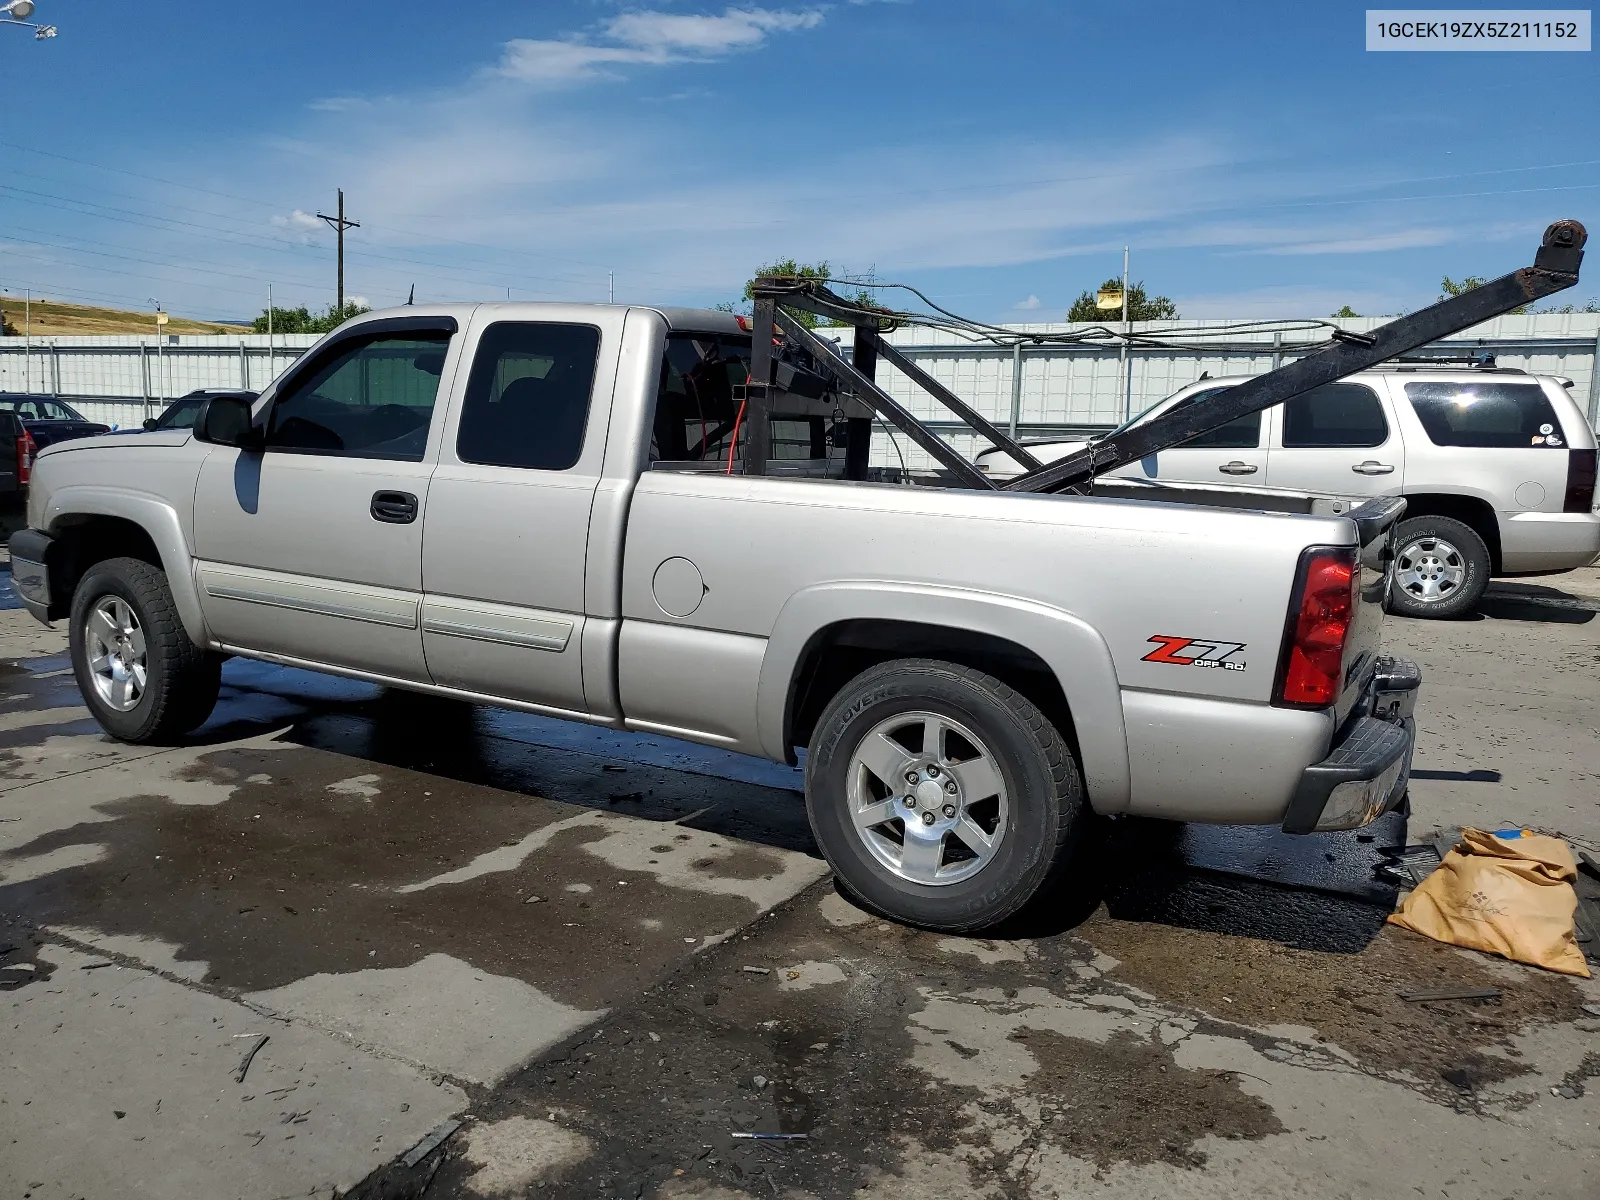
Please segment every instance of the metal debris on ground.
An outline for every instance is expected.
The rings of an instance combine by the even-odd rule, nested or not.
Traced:
[[[1581,1005],[1581,1011],[1590,1016],[1595,1017],[1600,1017],[1600,1004],[1585,1004]]]
[[[770,974],[770,968],[746,965],[741,968],[743,972],[761,975],[765,975]]]
[[[243,1083],[252,1060],[269,1039],[271,1035],[261,1034],[246,1051],[234,1075],[235,1081],[239,1083]]]
[[[401,1158],[401,1164],[407,1168],[414,1167],[456,1131],[464,1122],[460,1119],[450,1119],[438,1125],[426,1135]]]
[[[1502,990],[1497,988],[1442,988],[1437,989],[1402,992],[1398,994],[1401,1000],[1407,1002],[1421,1002],[1455,1000],[1500,1000],[1503,996]]]
[[[730,1135],[733,1139],[746,1140],[777,1141],[802,1140],[808,1140],[810,1134],[804,1133],[774,1133],[752,1132],[734,1132]]]

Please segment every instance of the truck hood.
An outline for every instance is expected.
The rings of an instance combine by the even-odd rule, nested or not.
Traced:
[[[161,432],[147,432],[142,430],[109,432],[107,426],[97,426],[98,436],[87,436],[79,433],[66,440],[56,440],[39,448],[40,455],[70,452],[75,449],[101,449],[139,445],[181,445],[190,439],[189,431]],[[30,431],[34,423],[29,423]]]

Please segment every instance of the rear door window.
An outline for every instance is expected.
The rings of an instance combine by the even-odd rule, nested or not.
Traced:
[[[1431,441],[1440,446],[1489,448],[1534,447],[1562,448],[1566,442],[1555,410],[1539,384],[1486,379],[1481,381],[1421,381],[1405,383],[1405,392]]]
[[[1283,447],[1288,448],[1368,448],[1383,445],[1389,438],[1389,428],[1380,400],[1371,388],[1358,384],[1334,383],[1321,386],[1285,402],[1283,408]]]
[[[465,398],[457,440],[457,453],[462,462],[523,469],[568,470],[577,463],[583,445],[600,345],[600,331],[595,326],[546,322],[497,322],[487,327],[479,340]]]

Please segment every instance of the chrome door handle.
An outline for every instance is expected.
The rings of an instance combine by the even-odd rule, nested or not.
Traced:
[[[1354,472],[1370,476],[1380,475],[1392,473],[1395,469],[1392,464],[1380,463],[1374,460],[1367,460],[1351,467]]]
[[[1255,465],[1246,463],[1238,460],[1234,460],[1222,465],[1217,469],[1221,472],[1232,475],[1248,475],[1256,473],[1259,468]]]

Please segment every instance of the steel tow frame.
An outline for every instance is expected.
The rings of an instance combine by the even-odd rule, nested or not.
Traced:
[[[1021,445],[990,423],[880,336],[881,315],[841,298],[816,281],[777,277],[758,278],[754,287],[753,327],[758,331],[776,329],[833,373],[846,391],[913,440],[949,471],[958,486],[979,490],[1051,493],[1086,489],[1097,476],[1500,315],[1576,285],[1587,234],[1581,222],[1562,219],[1547,227],[1533,264],[1381,326],[1367,334],[1337,331],[1329,345],[1233,388],[1119,432],[1055,462],[1043,465]],[[887,360],[989,442],[1012,456],[1026,471],[1000,488],[875,382],[878,359]],[[782,390],[775,383],[772,338],[755,336],[748,396],[750,428],[745,451],[746,474],[764,474],[769,456],[769,421]],[[853,364],[784,309],[802,309],[847,322],[855,331]],[[864,478],[865,454],[856,450],[853,459]]]

